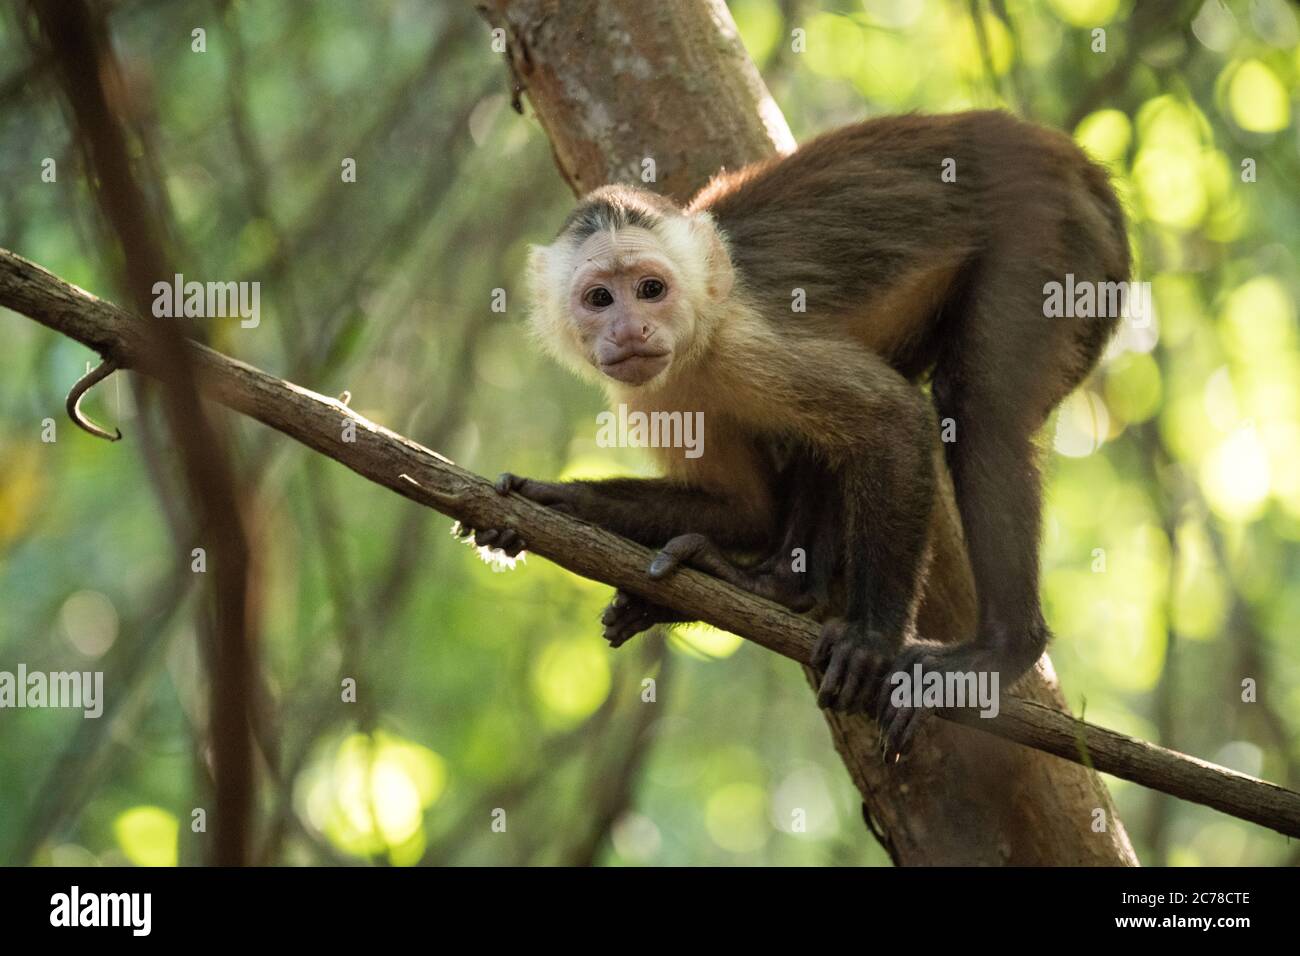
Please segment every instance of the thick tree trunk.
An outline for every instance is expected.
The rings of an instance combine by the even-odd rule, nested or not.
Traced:
[[[721,167],[733,168],[793,147],[788,127],[744,49],[723,0],[486,0],[481,5],[492,26],[506,29],[508,61],[516,94],[526,93],[553,146],[560,171],[577,194],[613,180],[640,182],[645,160],[654,160],[658,190],[684,200]],[[869,824],[897,864],[1136,865],[1136,858],[1101,778],[1086,768],[943,721],[928,720],[906,761],[887,767],[880,761],[875,727],[868,719],[827,714],[835,744],[862,795]],[[934,527],[935,557],[921,614],[921,632],[930,638],[957,640],[970,635],[975,621],[973,587],[950,490],[946,488]],[[1066,705],[1045,655],[1037,670],[1016,686],[1020,696],[1066,711]]]

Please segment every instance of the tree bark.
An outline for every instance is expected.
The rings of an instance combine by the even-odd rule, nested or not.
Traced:
[[[492,25],[506,30],[508,62],[516,99],[525,92],[551,142],[560,172],[577,194],[613,181],[641,182],[646,159],[654,161],[656,180],[648,186],[683,201],[720,169],[737,167],[791,149],[794,143],[784,119],[746,53],[723,0],[565,0],[487,0],[479,6]],[[863,798],[867,822],[897,865],[1137,865],[1136,857],[1106,788],[1096,772],[941,721],[927,720],[906,760],[888,767],[881,763],[875,726],[863,717],[826,714],[835,744]],[[920,632],[930,638],[956,640],[971,635],[974,625],[974,591],[951,490],[946,485],[933,527],[934,558],[920,616]],[[1069,712],[1047,656],[1015,689],[1020,697]]]

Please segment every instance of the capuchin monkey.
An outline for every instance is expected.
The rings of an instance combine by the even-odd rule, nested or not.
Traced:
[[[875,119],[824,134],[792,153],[718,175],[683,207],[641,188],[610,185],[582,199],[550,246],[534,248],[529,265],[533,328],[543,347],[634,411],[703,412],[705,453],[692,459],[673,447],[657,449],[665,478],[549,483],[503,474],[496,488],[577,516],[660,551],[647,572],[658,579],[685,563],[798,609],[820,606],[824,623],[812,662],[821,673],[820,706],[876,715],[886,756],[902,753],[915,726],[915,711],[890,704],[888,675],[901,671],[998,671],[1004,688],[1027,672],[1050,637],[1039,603],[1040,482],[1034,437],[1057,404],[1093,370],[1120,317],[1048,318],[1048,284],[1125,282],[1131,269],[1124,217],[1106,174],[1064,135],[994,112]],[[978,629],[970,642],[946,645],[915,639],[915,620],[923,585],[936,483],[932,455],[937,415],[955,437],[943,445],[977,587]],[[680,620],[675,613],[621,590],[601,619],[614,646],[656,623]],[[511,529],[464,529],[478,544],[517,554],[527,544]],[[806,554],[807,572],[792,570],[794,548]],[[747,555],[762,558],[747,567],[733,560]]]

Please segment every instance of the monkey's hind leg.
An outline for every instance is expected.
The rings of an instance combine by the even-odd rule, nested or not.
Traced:
[[[1009,689],[1039,659],[1050,637],[1039,600],[1041,487],[1034,437],[1054,407],[1090,372],[1100,347],[1081,348],[1080,342],[1103,342],[1108,332],[1078,325],[1099,320],[1050,318],[1044,314],[1042,290],[1050,271],[1025,250],[1009,250],[993,259],[1001,265],[976,277],[955,333],[936,368],[932,390],[940,416],[956,422],[956,440],[945,446],[975,583],[979,610],[977,631],[972,641],[955,645],[916,643],[903,647],[891,672],[912,675],[918,664],[923,673],[997,675],[999,691]],[[895,706],[882,695],[875,703],[887,757],[906,750],[920,716],[915,709]],[[1077,271],[1088,276],[1086,263]]]

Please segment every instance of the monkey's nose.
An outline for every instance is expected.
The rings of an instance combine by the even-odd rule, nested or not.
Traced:
[[[615,344],[621,347],[633,346],[643,344],[651,338],[655,331],[654,326],[647,322],[625,319],[615,320],[609,331],[609,339]]]

